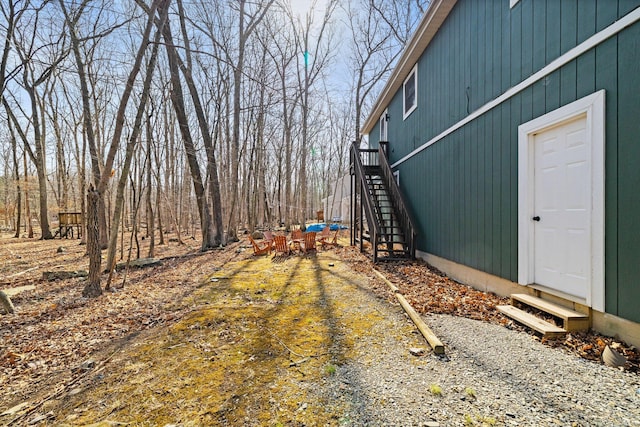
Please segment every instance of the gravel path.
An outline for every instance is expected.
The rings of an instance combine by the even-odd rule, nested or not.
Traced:
[[[327,380],[324,388],[330,400],[347,401],[351,411],[339,419],[339,425],[366,426],[479,426],[486,425],[533,426],[640,426],[640,376],[593,363],[542,344],[527,334],[496,325],[448,315],[431,315],[422,317],[445,344],[446,357],[440,358],[430,352],[427,345],[399,306],[394,306],[358,289],[348,295],[355,303],[338,317],[344,319],[362,315],[372,309],[384,314],[384,320],[370,327],[370,334],[359,337],[355,351],[358,355],[339,367],[337,374]],[[413,356],[409,350],[418,346],[425,348],[425,356]]]

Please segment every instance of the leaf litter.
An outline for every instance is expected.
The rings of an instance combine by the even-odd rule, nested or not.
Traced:
[[[502,315],[496,308],[499,305],[509,304],[509,299],[500,297],[492,293],[483,292],[457,282],[421,260],[373,264],[369,258],[364,258],[358,253],[350,254],[351,262],[358,271],[369,275],[372,281],[378,281],[377,285],[372,286],[373,291],[393,302],[394,298],[392,292],[378,279],[369,272],[375,267],[384,274],[386,278],[392,282],[419,313],[424,314],[432,313],[453,315],[502,325],[508,328],[530,333],[533,339],[540,340],[551,347],[560,348],[586,359],[602,363],[602,353],[608,344],[627,358],[624,369],[633,372],[640,373],[640,352],[636,347],[627,344],[615,337],[607,337],[590,330],[586,332],[572,332],[556,339],[542,339],[530,330]],[[544,320],[553,322],[553,318],[549,317]]]

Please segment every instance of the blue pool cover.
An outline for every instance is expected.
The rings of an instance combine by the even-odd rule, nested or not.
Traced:
[[[327,224],[323,223],[318,223],[314,224],[311,224],[306,227],[306,231],[311,232],[321,232]],[[340,229],[347,229],[348,227],[334,223],[330,224],[330,230],[334,231]]]

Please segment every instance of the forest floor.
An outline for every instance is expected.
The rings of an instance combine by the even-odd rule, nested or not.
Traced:
[[[270,256],[254,257],[246,239],[218,250],[200,253],[198,241],[189,237],[180,245],[170,234],[165,245],[156,246],[155,258],[162,260],[160,265],[115,273],[112,290],[93,300],[81,297],[85,277],[48,280],[50,272],[76,272],[88,269],[88,260],[78,240],[53,240],[15,239],[6,234],[0,237],[0,290],[24,289],[11,297],[17,313],[0,317],[0,424],[85,425],[102,419],[138,425],[168,425],[185,419],[195,425],[218,424],[241,425],[250,420],[256,425],[302,425],[311,413],[315,425],[342,424],[335,415],[346,412],[309,385],[330,381],[336,367],[355,355],[358,337],[368,331],[381,315],[379,309],[353,315],[351,293],[361,290],[387,303],[396,304],[391,291],[372,273],[373,263],[341,239],[345,247],[318,251],[318,255],[277,258]],[[447,313],[519,329],[494,309],[506,300],[457,283],[420,262],[376,265],[396,285],[419,313]],[[546,343],[598,362],[604,346],[616,340],[591,333],[576,333]],[[640,358],[637,350],[619,342],[618,348],[628,359],[626,370],[639,372]],[[146,255],[148,239],[142,243],[141,255]],[[391,334],[408,334],[405,329]]]

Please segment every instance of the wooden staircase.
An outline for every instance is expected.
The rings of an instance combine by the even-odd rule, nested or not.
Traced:
[[[588,330],[590,326],[590,319],[588,314],[582,313],[562,306],[542,298],[527,294],[511,294],[511,305],[507,305],[497,306],[497,309],[506,316],[536,331],[546,338],[550,338],[565,335],[567,332]],[[534,309],[529,311],[536,311],[548,314],[558,321],[561,327],[546,321],[525,310],[532,309]]]

